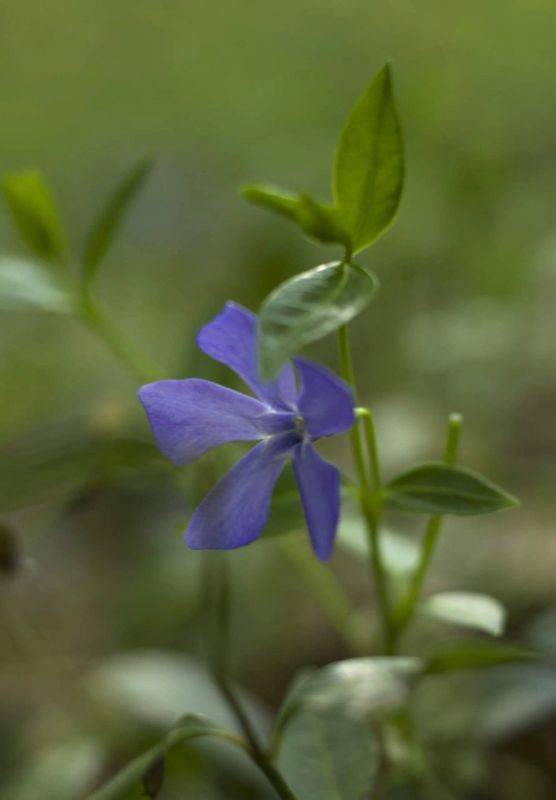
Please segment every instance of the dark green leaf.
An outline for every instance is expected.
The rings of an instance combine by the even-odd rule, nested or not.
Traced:
[[[377,278],[357,265],[333,262],[300,274],[278,286],[263,303],[260,313],[260,359],[262,375],[266,378],[273,377],[285,361],[305,346],[325,336],[352,319],[366,307],[378,286]]]
[[[163,756],[155,758],[143,776],[142,781],[142,785],[145,795],[151,800],[157,800],[160,794],[164,782],[165,772],[165,760]]]
[[[246,186],[242,191],[243,198],[254,204],[271,210],[295,222],[308,236],[325,243],[338,243],[349,244],[349,236],[341,225],[336,210],[332,207],[321,204],[313,200],[307,194],[297,194],[269,185]]]
[[[214,726],[209,720],[193,715],[188,715],[157,744],[130,762],[107,783],[91,795],[87,800],[120,800],[135,785],[139,784],[155,762],[163,757],[172,747],[190,740],[201,737],[213,736],[219,738],[227,734]]]
[[[437,514],[472,515],[489,513],[518,505],[518,501],[500,488],[480,475],[469,470],[458,467],[450,467],[444,464],[432,462],[420,465],[402,474],[389,484],[386,490],[386,499],[389,504],[397,509],[416,513]]]
[[[376,76],[368,88],[356,103],[348,117],[338,143],[334,165],[333,194],[341,222],[348,232],[353,243],[354,253],[364,249],[389,227],[393,220],[399,204],[403,183],[404,165],[402,135],[393,97],[390,68],[387,64]]]
[[[45,311],[68,314],[76,313],[77,307],[76,298],[69,289],[62,284],[53,274],[40,264],[27,261],[18,258],[0,257],[0,309],[9,310],[22,310],[30,307]]]
[[[481,630],[494,636],[499,636],[503,633],[506,617],[506,611],[502,603],[490,596],[476,593],[448,591],[434,595],[426,599],[421,605],[422,612],[439,620],[445,622]]]
[[[147,178],[154,164],[154,160],[148,156],[140,160],[127,174],[111,195],[91,229],[86,245],[83,260],[85,281],[89,282],[93,279],[121,224],[127,211],[138,194]]]
[[[278,767],[299,800],[360,800],[364,797],[370,797],[377,770],[377,747],[372,731],[362,721],[354,719],[340,709],[306,710],[292,719],[286,730],[279,749]]]
[[[425,674],[436,674],[450,671],[492,667],[501,664],[536,660],[539,656],[536,652],[528,648],[516,645],[486,641],[465,641],[448,644],[433,652],[426,661]]]
[[[2,187],[16,226],[23,241],[39,258],[54,262],[64,262],[66,257],[65,239],[52,196],[41,174],[37,171],[31,170],[6,175]]]

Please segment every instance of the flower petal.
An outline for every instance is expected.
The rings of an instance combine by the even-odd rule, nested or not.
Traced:
[[[250,441],[263,438],[265,431],[264,419],[269,416],[268,407],[253,398],[206,380],[196,379],[181,380],[163,380],[143,386],[138,393],[141,402],[145,409],[157,445],[163,454],[177,465],[188,463],[215,446],[232,441]]]
[[[298,408],[304,419],[307,432],[312,439],[344,432],[352,426],[355,419],[352,393],[348,385],[331,371],[310,361],[297,357],[294,361],[297,369],[301,384],[298,402]]]
[[[339,518],[340,502],[340,475],[338,469],[322,459],[311,444],[306,441],[295,448],[292,464],[302,503],[307,526],[313,549],[318,558],[323,561],[329,559],[332,553]]]
[[[265,383],[259,378],[257,343],[257,320],[256,315],[239,305],[228,301],[220,313],[210,322],[201,328],[197,336],[197,345],[208,356],[226,365],[238,374],[260,399],[270,404],[281,407],[295,403],[297,392],[294,373],[291,364],[286,364],[275,380]]]
[[[222,478],[204,499],[194,512],[185,534],[186,544],[193,549],[233,549],[248,544],[259,536],[267,520],[273,488],[284,466],[287,454],[292,444],[292,436],[287,434],[274,437],[255,446]]]

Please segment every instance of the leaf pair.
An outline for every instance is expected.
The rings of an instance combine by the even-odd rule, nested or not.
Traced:
[[[39,261],[33,262],[18,258],[1,258],[0,263],[0,307],[12,309],[28,306],[57,313],[75,313],[78,307],[77,294],[71,287],[69,275],[59,267],[65,267],[68,259],[67,238],[51,193],[43,177],[38,171],[30,170],[6,175],[3,184],[4,194],[15,225],[23,242]],[[86,288],[92,282],[128,210],[154,165],[151,158],[142,158],[130,171],[109,198],[90,230],[82,256],[82,283]]]
[[[311,237],[325,243],[335,242],[344,244],[350,253],[360,252],[386,231],[394,219],[399,203],[403,184],[404,164],[401,128],[394,103],[390,65],[386,63],[351,110],[338,141],[334,162],[332,186],[334,205],[330,207],[320,204],[303,194],[295,194],[266,185],[245,187],[243,194],[248,201],[267,208],[292,220]]]

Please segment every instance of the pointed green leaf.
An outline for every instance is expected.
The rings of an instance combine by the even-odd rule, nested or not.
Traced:
[[[108,199],[91,229],[87,241],[83,258],[85,282],[90,282],[94,277],[116,234],[123,221],[125,215],[144,184],[154,165],[154,160],[150,157],[144,157],[130,170]]]
[[[232,738],[226,731],[222,731],[216,727],[207,719],[194,715],[188,715],[157,744],[130,762],[107,783],[91,795],[87,800],[117,800],[127,796],[127,794],[135,785],[139,785],[142,780],[172,747],[190,740],[201,737]]]
[[[307,194],[297,194],[269,185],[246,186],[242,191],[243,198],[254,204],[271,210],[295,222],[308,236],[325,243],[341,243],[348,245],[349,237],[341,225],[336,210],[330,206],[326,206],[313,200]]]
[[[390,68],[387,63],[380,71],[352,109],[339,139],[335,159],[333,179],[333,195],[341,222],[348,232],[353,243],[354,252],[358,252],[367,247],[391,225],[398,207],[402,190],[404,170],[403,146],[401,129],[394,103]]]
[[[66,258],[66,250],[65,239],[52,196],[40,172],[32,170],[5,175],[3,183],[4,194],[15,224],[23,241],[35,255],[42,259],[52,262],[64,262]]]
[[[436,594],[426,599],[421,605],[421,611],[427,615],[439,620],[445,622],[481,630],[494,636],[502,635],[506,619],[506,611],[502,603],[490,596],[482,594],[466,592],[454,592],[450,591]]]
[[[465,641],[452,643],[444,646],[435,651],[427,658],[425,674],[436,674],[451,671],[490,667],[502,664],[537,660],[539,656],[534,650],[522,646],[485,640],[486,641]]]
[[[9,310],[21,310],[29,307],[45,311],[69,314],[74,313],[77,309],[77,300],[70,290],[61,283],[53,274],[40,264],[17,258],[5,257],[0,257],[0,309]]]
[[[518,501],[500,488],[477,473],[458,467],[451,467],[441,463],[431,462],[416,467],[400,475],[387,486],[385,497],[389,505],[400,510],[417,513],[436,514],[472,515],[489,513],[518,505]]]
[[[278,767],[298,800],[360,800],[365,797],[370,797],[377,773],[379,760],[377,743],[370,727],[359,720],[354,719],[341,709],[306,710],[291,720],[282,739],[277,762]]]
[[[263,378],[272,378],[285,361],[305,346],[327,335],[359,314],[367,305],[378,287],[378,280],[370,273],[356,265],[333,262],[300,274],[278,286],[263,303],[260,312],[260,344],[259,356]]]

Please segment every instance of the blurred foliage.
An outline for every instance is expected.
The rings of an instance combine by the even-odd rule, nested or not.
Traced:
[[[360,259],[381,277],[380,300],[356,323],[353,338],[364,399],[374,405],[385,468],[440,456],[445,414],[455,409],[465,415],[464,457],[521,497],[520,511],[479,522],[470,532],[464,520],[447,524],[429,588],[487,591],[506,601],[513,631],[532,644],[554,642],[556,598],[553,490],[556,468],[554,305],[556,300],[554,38],[556,7],[549,0],[425,1],[383,4],[326,0],[268,3],[145,2],[0,0],[1,174],[39,168],[46,176],[77,253],[104,201],[144,153],[156,152],[156,166],[97,275],[96,294],[119,328],[170,375],[233,379],[195,351],[193,333],[229,297],[255,308],[275,285],[305,268],[338,257],[339,247],[306,243],[291,226],[239,201],[236,187],[261,177],[302,192],[328,197],[329,176],[320,167],[331,159],[338,128],[352,102],[384,60],[392,57],[407,151],[407,179],[397,227]],[[10,551],[10,575],[2,577],[0,628],[5,654],[0,672],[0,795],[7,800],[77,800],[153,740],[152,720],[111,712],[87,688],[87,677],[129,659],[144,670],[146,651],[174,666],[189,657],[174,720],[203,692],[204,614],[199,595],[200,555],[185,551],[180,536],[189,510],[224,467],[207,456],[195,470],[174,471],[155,452],[135,397],[136,386],[92,334],[60,315],[10,309],[0,316],[0,508],[3,526],[16,531],[17,557]],[[446,675],[424,684],[415,705],[442,782],[451,781],[456,798],[553,798],[556,784],[556,679],[552,665],[497,666],[486,675]],[[275,708],[296,667],[346,656],[346,646],[315,604],[277,541],[269,539],[231,557],[236,589],[235,674],[264,703]],[[218,745],[198,744],[174,752],[168,760],[163,800],[182,797],[184,784],[197,800],[272,797],[251,767]],[[367,579],[356,545],[335,555],[334,573],[372,625]],[[388,522],[402,563],[416,528],[394,512]],[[7,210],[0,217],[2,256],[23,257]],[[439,623],[421,618],[408,645],[422,653]],[[334,363],[333,342],[312,346],[312,354]],[[126,692],[134,687],[135,667],[126,667]],[[340,443],[336,456],[351,468]]]

